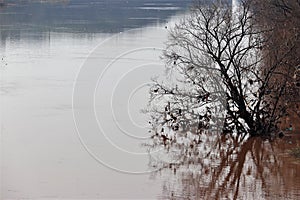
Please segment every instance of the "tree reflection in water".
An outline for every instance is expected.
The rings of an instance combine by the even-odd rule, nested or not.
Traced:
[[[201,137],[201,143],[196,146],[182,147],[179,151],[178,147],[170,147],[168,151],[172,157],[172,162],[169,163],[161,161],[160,163],[162,168],[160,172],[166,178],[163,189],[162,199],[263,199],[300,199],[300,163],[288,155],[287,150],[299,145],[299,138],[292,138],[286,137],[283,139],[270,140],[257,137],[248,138],[236,137],[232,137],[228,135],[203,135]],[[158,166],[157,159],[155,165]]]

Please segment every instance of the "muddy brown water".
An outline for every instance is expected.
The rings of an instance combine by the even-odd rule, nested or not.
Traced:
[[[281,139],[276,139],[271,141],[260,138],[251,138],[242,144],[234,146],[234,148],[229,147],[226,149],[219,149],[220,156],[216,159],[212,159],[206,163],[202,162],[194,164],[184,165],[175,170],[167,170],[169,175],[165,182],[161,199],[254,199],[300,199],[300,160],[290,155],[290,151],[300,145],[300,134],[290,134]]]
[[[0,93],[1,118],[0,161],[1,176],[0,185],[0,199],[106,199],[110,198],[143,199],[292,199],[299,199],[300,182],[299,161],[288,154],[289,150],[299,145],[299,135],[287,135],[281,140],[270,141],[254,138],[242,143],[225,145],[226,141],[220,138],[219,148],[211,148],[207,142],[207,150],[213,152],[210,157],[173,169],[165,169],[158,172],[135,175],[123,173],[104,166],[91,157],[82,144],[76,132],[73,118],[72,95],[73,88],[79,70],[88,56],[101,69],[118,56],[133,49],[149,47],[163,48],[167,37],[169,25],[173,19],[164,20],[176,13],[171,10],[180,6],[177,1],[162,1],[157,4],[147,2],[135,12],[137,16],[127,16],[126,21],[133,22],[129,25],[120,21],[122,28],[110,23],[109,31],[101,32],[102,23],[98,19],[70,20],[75,16],[80,16],[70,10],[89,6],[70,0],[76,4],[64,6],[54,4],[49,6],[63,15],[46,17],[53,12],[44,12],[45,7],[37,3],[32,6],[23,3],[17,7],[9,6],[1,8],[0,47],[1,84]],[[147,101],[144,89],[135,93],[130,102],[128,97],[140,83],[133,82],[141,79],[142,84],[151,79],[151,71],[133,71],[138,66],[155,64],[159,71],[163,66],[159,57],[162,52],[143,50],[118,60],[110,69],[104,77],[105,90],[98,93],[98,104],[94,105],[99,118],[104,120],[104,127],[109,138],[117,145],[128,151],[129,155],[123,155],[102,139],[97,128],[92,136],[90,113],[95,114],[84,103],[76,108],[81,111],[87,125],[88,131],[81,131],[82,138],[99,158],[121,170],[148,170],[148,155],[132,157],[146,150],[141,147],[142,141],[128,137],[116,126],[116,122],[131,134],[138,137],[147,137],[147,128],[143,127],[147,122],[139,111]],[[114,88],[116,95],[125,101],[112,101],[117,114],[114,120],[111,115],[111,102],[102,96],[109,97]],[[140,26],[138,30],[124,32],[113,36],[111,32],[127,29]],[[101,44],[102,48],[90,57],[91,50]],[[133,78],[129,75],[123,80],[119,80],[128,72],[135,72]],[[127,106],[130,111],[133,119],[128,118]],[[40,15],[35,19],[30,11]],[[66,8],[71,14],[59,11]],[[132,126],[132,120],[141,127]],[[165,6],[165,10],[157,10],[161,6]],[[104,12],[105,17],[112,12]],[[61,24],[57,19],[65,19]],[[85,84],[91,80],[81,80]],[[126,17],[116,15],[117,19]],[[85,20],[101,23],[89,23]],[[117,81],[121,83],[115,87]],[[150,5],[151,9],[146,10]],[[146,26],[150,24],[152,28]]]

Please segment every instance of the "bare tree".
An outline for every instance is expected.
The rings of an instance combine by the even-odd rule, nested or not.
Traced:
[[[191,11],[191,15],[185,18],[172,29],[164,56],[166,63],[168,79],[161,81],[157,80],[151,89],[150,109],[148,111],[152,114],[153,136],[156,142],[165,145],[177,143],[187,137],[187,128],[191,131],[190,141],[196,143],[198,135],[208,128],[223,127],[223,133],[248,134],[252,136],[268,136],[277,131],[278,120],[285,114],[285,102],[281,101],[286,88],[286,80],[290,78],[277,70],[288,61],[287,57],[295,46],[291,45],[282,52],[276,55],[276,59],[269,62],[271,51],[266,50],[269,44],[269,38],[267,33],[271,31],[273,27],[265,26],[258,22],[253,9],[252,1],[241,1],[237,7],[232,9],[231,5],[220,1],[209,3],[199,0]],[[282,81],[275,85],[274,76]],[[223,120],[222,126],[218,123]]]
[[[239,5],[232,10],[231,4],[227,4],[221,1],[207,2],[199,0],[192,10],[190,16],[185,18],[172,29],[163,58],[166,62],[166,79],[156,79],[150,91],[151,96],[149,110],[152,118],[151,123],[153,127],[150,147],[155,148],[165,147],[171,158],[167,163],[156,158],[155,167],[168,168],[175,174],[184,174],[183,194],[178,199],[182,197],[218,199],[225,197],[237,200],[243,192],[242,186],[248,176],[254,173],[255,178],[261,180],[262,188],[266,188],[266,195],[270,187],[265,177],[277,178],[283,159],[275,157],[276,153],[265,152],[266,149],[274,150],[272,143],[268,143],[262,138],[253,138],[253,136],[271,136],[278,131],[278,125],[282,117],[286,115],[286,109],[291,100],[287,95],[289,91],[289,84],[295,75],[293,70],[298,64],[297,48],[299,47],[297,29],[290,25],[288,30],[282,30],[277,22],[281,21],[282,16],[274,17],[275,22],[271,21],[268,16],[275,15],[270,8],[279,9],[283,13],[293,12],[294,7],[287,3],[282,7],[274,4],[275,0],[265,1],[263,5],[253,4],[254,0],[239,1]],[[166,187],[166,194],[173,199],[177,199],[176,192]],[[186,184],[190,184],[193,189],[187,189]],[[261,163],[269,160],[269,164]],[[252,194],[254,198],[260,195]],[[277,2],[286,2],[282,0]]]

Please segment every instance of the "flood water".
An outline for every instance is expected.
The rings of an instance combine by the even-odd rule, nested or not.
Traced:
[[[108,1],[102,0],[28,1],[5,1],[0,8],[0,59],[1,153],[1,166],[0,199],[106,199],[110,198],[129,199],[300,199],[300,162],[289,155],[288,150],[299,145],[299,137],[295,136],[286,137],[272,142],[256,138],[238,144],[233,142],[231,147],[225,148],[228,141],[221,137],[216,140],[205,143],[206,151],[213,152],[208,156],[200,154],[179,166],[172,166],[159,170],[151,165],[152,155],[158,152],[149,152],[141,145],[149,139],[148,116],[140,111],[147,106],[149,85],[152,77],[164,75],[164,65],[160,58],[170,27],[183,16],[190,1],[162,0],[157,1],[131,0],[126,1],[116,0]]]
[[[289,150],[300,145],[299,135],[289,135],[282,139],[277,139],[273,141],[265,140],[261,138],[251,138],[242,143],[237,140],[232,140],[225,137],[227,136],[221,136],[216,140],[206,140],[201,146],[207,146],[200,153],[189,158],[184,158],[185,162],[179,166],[173,165],[166,168],[162,173],[166,178],[164,183],[162,195],[160,199],[253,199],[300,199],[300,161],[294,158],[290,155]]]

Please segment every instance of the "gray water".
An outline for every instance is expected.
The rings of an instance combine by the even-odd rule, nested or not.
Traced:
[[[199,148],[203,150],[180,165],[168,165],[161,170],[152,165],[168,158],[162,156],[158,147],[156,152],[150,152],[143,146],[149,139],[148,116],[140,111],[147,106],[149,85],[152,77],[164,75],[164,64],[160,57],[171,26],[183,16],[189,1],[165,0],[150,1],[142,0],[93,0],[89,1],[81,0],[38,0],[6,0],[2,5],[0,0],[0,120],[1,124],[0,131],[0,199],[167,199],[299,199],[300,183],[300,162],[289,154],[289,150],[300,145],[300,134],[288,135],[281,140],[270,141],[259,138],[252,138],[242,143],[226,139],[224,135],[217,137],[204,137],[208,140],[200,144]]]
[[[178,15],[184,11],[188,2],[171,0],[151,1],[74,1],[6,1],[0,9],[0,65],[1,77],[0,81],[1,109],[1,199],[62,199],[143,198],[152,199],[160,196],[163,184],[161,178],[152,178],[153,170],[149,166],[149,154],[142,145],[148,138],[147,116],[139,111],[147,105],[147,89],[152,77],[161,73],[164,65],[160,59],[161,51],[167,38],[169,27]]]

